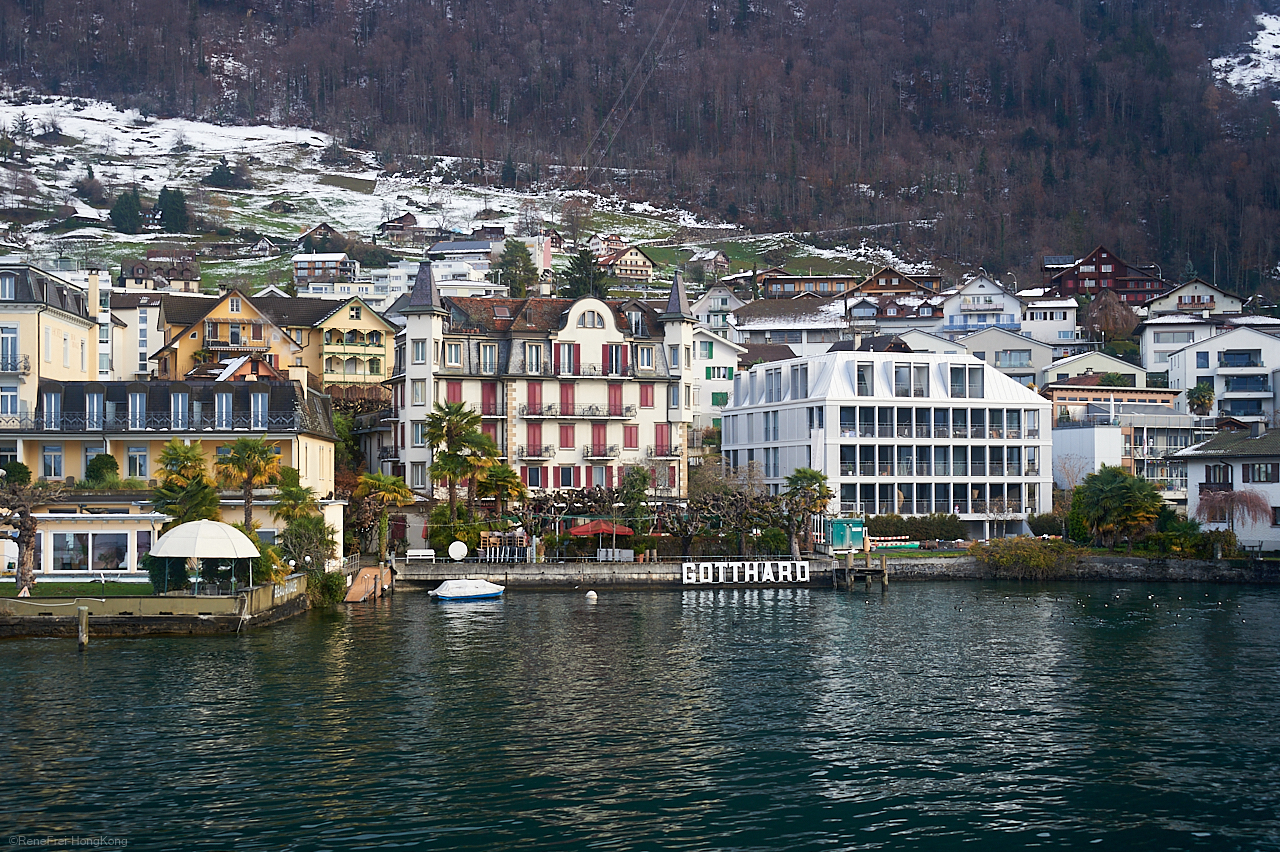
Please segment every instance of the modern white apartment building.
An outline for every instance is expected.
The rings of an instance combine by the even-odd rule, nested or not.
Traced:
[[[1280,365],[1280,337],[1251,327],[1238,327],[1196,342],[1168,354],[1169,389],[1186,391],[1201,383],[1211,384],[1214,391],[1214,411],[1217,415],[1247,420],[1269,420],[1280,407],[1280,397],[1273,374]],[[1175,404],[1179,410],[1187,410],[1185,393]]]
[[[1049,511],[1052,497],[1050,402],[989,365],[967,355],[845,351],[764,364],[736,373],[732,403],[723,413],[725,463],[735,468],[755,463],[761,466],[765,483],[774,491],[785,489],[785,478],[800,466],[825,472],[835,496],[830,510],[845,515],[956,513],[976,536],[990,534],[993,521],[1004,525],[1008,532],[1018,532],[1027,514]]]

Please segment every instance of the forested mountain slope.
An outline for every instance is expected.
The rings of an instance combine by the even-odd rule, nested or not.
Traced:
[[[1225,0],[855,0],[335,0],[0,0],[0,66],[9,84],[102,98],[162,114],[308,124],[385,153],[387,162],[440,153],[484,159],[492,170],[510,157],[526,177],[546,179],[559,164],[597,166],[589,180],[664,202],[678,201],[759,227],[821,230],[901,222],[871,233],[926,253],[1034,277],[1039,253],[1083,253],[1102,242],[1132,261],[1159,261],[1170,278],[1188,262],[1225,285],[1252,292],[1280,260],[1280,165],[1277,111],[1267,92],[1236,92],[1215,81],[1209,62],[1249,40],[1259,7]]]

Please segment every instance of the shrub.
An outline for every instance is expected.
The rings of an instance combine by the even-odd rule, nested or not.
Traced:
[[[967,534],[964,524],[955,514],[934,513],[930,515],[905,518],[895,514],[872,516],[866,520],[866,533],[874,537],[888,537],[907,536],[915,540],[953,540],[966,538]]]
[[[790,553],[790,546],[787,534],[777,527],[767,527],[755,540],[755,550],[760,554],[778,555]]]
[[[908,535],[906,520],[901,516],[893,514],[877,515],[867,518],[865,528],[866,534],[875,537],[891,537]]]
[[[917,540],[953,540],[967,538],[967,532],[963,522],[954,514],[935,513],[925,516],[906,518],[906,534]]]
[[[342,602],[345,597],[347,589],[344,574],[337,572],[327,572],[317,569],[313,569],[307,572],[307,590],[309,601],[313,607],[327,607]]]
[[[98,454],[87,464],[85,474],[86,481],[93,486],[99,486],[111,480],[119,480],[119,466],[117,460],[110,454]]]
[[[162,594],[166,592],[183,589],[188,585],[186,559],[155,557],[148,553],[143,555],[139,561],[140,567],[148,573],[154,594]]]
[[[4,483],[13,486],[27,485],[31,483],[32,476],[30,468],[23,463],[18,461],[13,461],[7,463],[0,467],[5,473]]]
[[[1028,515],[1027,524],[1032,534],[1036,536],[1051,535],[1063,535],[1063,529],[1062,518],[1054,513]]]
[[[1044,541],[1024,536],[1007,539],[993,539],[987,542],[976,542],[969,547],[969,552],[984,566],[993,571],[997,578],[1008,579],[1051,579],[1071,576],[1084,551],[1080,548],[1061,540]]]

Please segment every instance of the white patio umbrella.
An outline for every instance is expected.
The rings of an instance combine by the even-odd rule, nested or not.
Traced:
[[[151,550],[154,557],[216,559],[221,558],[252,558],[261,555],[258,550],[244,533],[229,524],[210,520],[198,520],[179,525],[160,537]]]

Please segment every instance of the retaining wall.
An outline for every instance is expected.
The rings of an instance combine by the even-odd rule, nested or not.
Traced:
[[[266,626],[305,611],[309,607],[305,574],[294,574],[281,583],[248,588],[234,596],[128,596],[96,598],[0,598],[0,637],[75,637],[77,633],[77,608],[83,605],[89,609],[89,636],[115,637],[182,634],[210,634]]]

